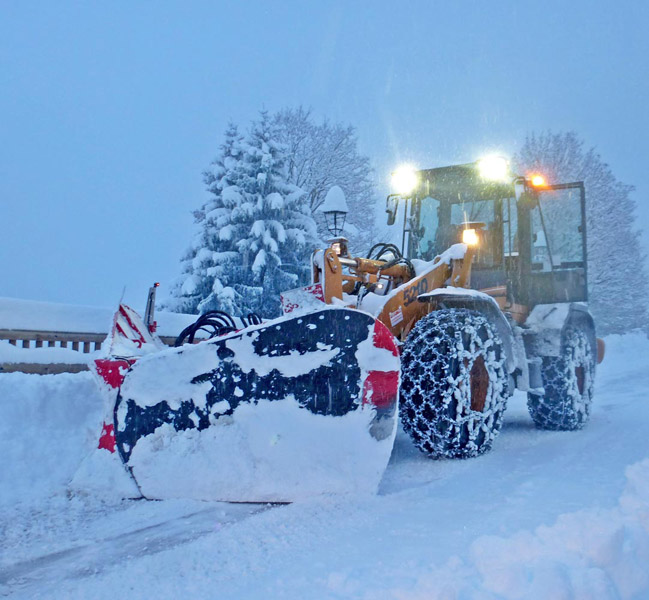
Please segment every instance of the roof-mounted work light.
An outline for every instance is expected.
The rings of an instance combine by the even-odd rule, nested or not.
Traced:
[[[409,165],[402,165],[392,173],[392,185],[396,193],[403,196],[408,196],[414,191],[417,186],[419,181],[416,169]]]
[[[493,181],[506,182],[512,179],[509,167],[509,163],[506,158],[499,156],[487,156],[477,161],[477,167],[480,175],[484,180]]]

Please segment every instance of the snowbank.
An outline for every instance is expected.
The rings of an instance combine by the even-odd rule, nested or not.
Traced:
[[[533,531],[522,531],[510,537],[484,536],[471,543],[469,560],[452,557],[443,567],[431,566],[430,571],[418,577],[415,588],[406,592],[396,589],[377,593],[374,598],[426,598],[430,600],[458,598],[480,598],[485,600],[584,599],[608,600],[646,598],[649,593],[649,468],[649,458],[626,468],[627,485],[616,507],[609,510],[588,510],[561,515],[552,526],[540,526]]]
[[[101,426],[103,405],[97,385],[89,372],[75,374],[46,375],[42,376],[17,373],[0,374],[0,454],[2,461],[0,472],[0,505],[23,501],[34,502],[53,494],[64,494],[66,486],[85,454],[96,444]]]
[[[638,367],[638,363],[644,359],[644,363],[648,365],[649,349],[649,340],[646,334],[639,332],[635,332],[623,335],[610,335],[605,338],[605,355],[603,363],[598,366],[598,376],[603,376],[607,382],[613,378],[617,378],[626,374],[636,371]]]

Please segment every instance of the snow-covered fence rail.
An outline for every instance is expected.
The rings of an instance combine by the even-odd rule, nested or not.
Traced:
[[[88,363],[99,349],[112,325],[113,309],[68,305],[4,298],[0,298],[0,372],[10,372],[15,371],[45,374],[88,370]],[[171,346],[180,332],[196,319],[195,315],[159,312],[155,315],[159,334],[164,343]]]
[[[87,333],[11,330],[0,330],[0,343],[5,340],[10,345],[16,347],[17,351],[11,354],[0,348],[0,372],[18,372],[40,374],[52,374],[66,372],[79,372],[88,370],[88,362],[100,348],[108,333]],[[175,337],[161,336],[161,340],[168,345],[174,345]],[[27,351],[44,349],[46,352],[36,353]],[[47,349],[54,349],[54,352],[47,352]]]
[[[0,330],[0,340],[5,340],[14,346],[18,346],[24,349],[33,348],[53,347],[68,348],[78,352],[87,353],[98,350],[107,334],[64,332],[13,330]]]
[[[50,348],[54,347],[70,349],[82,353],[98,352],[108,333],[86,333],[64,332],[40,331],[0,330],[0,340],[6,340],[10,344],[24,349],[35,348]],[[176,336],[160,336],[161,340],[166,344],[172,346],[176,340]]]

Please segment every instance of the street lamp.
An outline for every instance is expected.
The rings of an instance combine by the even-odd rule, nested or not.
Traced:
[[[334,239],[340,237],[345,223],[346,214],[349,212],[344,193],[339,186],[333,186],[328,192],[323,203],[319,210],[324,213],[328,231]]]

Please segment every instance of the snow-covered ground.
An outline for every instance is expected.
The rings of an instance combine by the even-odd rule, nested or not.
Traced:
[[[609,337],[606,360],[599,368],[595,404],[589,425],[581,432],[536,431],[526,410],[524,396],[517,394],[510,402],[503,429],[490,454],[466,461],[432,461],[419,454],[401,432],[377,496],[328,497],[281,506],[212,503],[180,500],[160,502],[118,500],[67,494],[67,484],[84,454],[96,441],[101,419],[101,403],[89,373],[45,376],[0,373],[0,594],[14,598],[228,598],[517,599],[544,598],[649,599],[649,341],[641,336]]]

